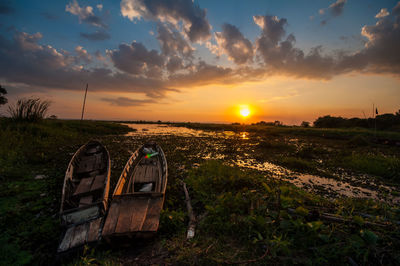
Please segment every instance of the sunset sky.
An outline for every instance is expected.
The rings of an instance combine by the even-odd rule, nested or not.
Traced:
[[[89,84],[85,118],[90,119],[123,120],[155,120],[213,122],[231,122],[282,121],[286,124],[300,124],[303,120],[313,122],[318,116],[329,115],[355,117],[371,116],[373,103],[381,113],[393,113],[400,109],[400,2],[394,1],[349,0],[259,1],[172,0],[70,1],[30,0],[0,0],[0,84],[7,89],[10,104],[20,97],[38,97],[52,101],[49,115],[53,114],[61,118],[80,118],[85,85]],[[247,105],[251,113],[247,118],[240,117],[239,109]],[[0,114],[6,114],[6,107],[0,107]]]

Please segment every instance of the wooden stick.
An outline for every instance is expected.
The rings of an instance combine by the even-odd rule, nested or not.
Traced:
[[[331,222],[346,223],[354,223],[354,221],[352,221],[352,217],[348,218],[345,218],[334,214],[324,213],[318,213],[318,218],[322,220],[326,220]],[[384,227],[388,226],[388,224],[376,223],[371,222],[367,221],[364,221],[364,224],[373,226],[377,226]],[[296,213],[296,210],[291,208],[288,208],[288,212],[294,214]]]
[[[182,182],[183,188],[185,195],[185,201],[188,212],[189,220],[189,222],[187,234],[187,239],[191,239],[194,237],[195,233],[196,222],[196,218],[194,214],[190,199],[189,195],[185,182]]]

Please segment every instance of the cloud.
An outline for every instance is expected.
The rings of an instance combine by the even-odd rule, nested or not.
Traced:
[[[77,62],[83,62],[87,64],[89,64],[92,60],[92,56],[81,46],[76,46],[75,51],[77,55],[76,60],[77,58]]]
[[[171,56],[173,57],[170,57],[166,65],[167,69],[170,73],[173,73],[184,68],[183,60],[180,58],[176,56]]]
[[[10,15],[16,12],[15,11],[15,10],[9,3],[3,2],[1,3],[0,4],[0,15]]]
[[[326,17],[320,23],[321,27],[322,26],[326,25],[330,18],[337,17],[341,15],[343,13],[345,4],[346,4],[347,0],[338,0],[334,3],[333,3],[326,8],[319,9],[319,15]],[[329,11],[330,17],[325,16],[327,12],[328,11]]]
[[[89,83],[90,90],[97,91],[132,92],[145,94],[149,97],[161,98],[165,96],[168,91],[178,91],[172,88],[167,88],[162,80],[149,77],[139,76],[135,76],[125,73],[116,73],[107,68],[95,68],[87,69],[77,64],[80,60],[78,55],[75,56],[65,51],[59,51],[51,46],[37,44],[42,37],[41,33],[30,34],[22,32],[16,32],[14,38],[9,40],[0,35],[0,70],[1,68],[0,77],[5,83],[18,83],[25,84],[36,91],[39,89],[64,90],[80,90],[84,83]]]
[[[267,72],[290,75],[297,77],[301,77],[323,79],[331,79],[333,76],[356,71],[366,73],[387,73],[399,75],[400,71],[400,34],[399,21],[400,23],[400,6],[398,3],[392,12],[394,16],[389,16],[381,17],[375,25],[365,26],[362,28],[361,33],[367,40],[363,49],[352,53],[348,53],[344,51],[338,51],[334,54],[330,55],[325,54],[321,46],[316,46],[307,54],[295,47],[295,38],[293,34],[286,35],[285,27],[287,23],[285,19],[278,19],[277,17],[265,16],[255,16],[254,21],[263,30],[260,36],[256,41],[256,51],[263,61],[264,65],[264,70]]]
[[[346,4],[347,0],[337,0],[337,1],[329,6],[329,9],[332,15],[333,16],[335,17],[341,15],[343,12],[345,4]]]
[[[107,102],[108,102],[112,105],[117,106],[125,106],[123,107],[130,106],[142,106],[150,103],[154,103],[158,102],[154,99],[143,99],[145,100],[137,99],[133,99],[126,97],[120,97],[116,98],[103,98],[100,100]]]
[[[105,31],[96,31],[92,33],[80,33],[80,36],[83,38],[93,41],[101,41],[106,40],[111,38],[111,36]]]
[[[116,49],[106,51],[107,58],[99,51],[92,55],[81,46],[70,52],[55,48],[49,45],[41,44],[42,33],[30,34],[16,31],[12,38],[0,36],[0,79],[6,83],[21,84],[36,90],[80,90],[83,84],[89,83],[89,87],[94,91],[131,92],[142,94],[156,101],[165,97],[169,93],[201,86],[217,84],[238,84],[242,82],[258,81],[274,75],[281,75],[299,78],[322,79],[329,79],[335,76],[352,72],[361,73],[389,74],[399,76],[400,70],[400,26],[400,3],[392,9],[391,15],[379,18],[375,24],[362,27],[361,34],[366,41],[364,47],[355,52],[336,51],[329,53],[320,46],[313,47],[308,53],[296,47],[296,39],[293,33],[286,33],[287,19],[274,16],[253,16],[254,23],[260,27],[260,34],[253,44],[233,25],[225,24],[218,35],[219,41],[214,48],[221,49],[238,65],[231,68],[208,63],[200,59],[194,58],[188,38],[168,25],[160,24],[157,37],[160,42],[161,52],[147,48],[141,43],[120,44]],[[145,100],[138,101],[116,98],[105,101],[116,104],[149,104]],[[241,50],[236,51],[233,46],[252,48],[253,52],[245,53]],[[94,58],[103,68],[90,63]],[[255,58],[260,63],[255,66],[251,62]]]
[[[196,65],[193,65],[191,70],[188,73],[176,74],[170,76],[166,84],[170,87],[179,87],[177,88],[186,87],[190,87],[207,85],[212,84],[229,84],[233,82],[233,75],[234,73],[231,68],[225,68],[220,66],[210,65],[203,61],[199,61]]]
[[[270,42],[273,44],[277,44],[277,43],[285,34],[285,30],[284,28],[287,24],[287,20],[284,18],[279,19],[277,16],[272,16],[266,15],[268,16],[253,16],[253,20],[257,26],[258,25],[262,30],[262,37],[267,38],[269,43]]]
[[[382,8],[378,14],[376,14],[375,18],[382,18],[389,15],[389,11],[388,13],[387,8]]]
[[[183,24],[183,30],[188,37],[192,42],[205,41],[211,37],[211,26],[206,18],[206,10],[202,9],[191,0],[122,0],[120,5],[121,7],[121,14],[131,20],[139,19],[143,18],[147,20],[152,20],[171,23],[178,29],[180,20]]]
[[[250,41],[246,38],[243,35],[236,26],[226,23],[222,25],[222,32],[215,32],[215,38],[220,49],[227,54],[229,59],[233,60],[237,64],[244,64],[248,62],[252,62],[253,54],[253,47]]]
[[[78,16],[80,23],[83,22],[98,27],[107,28],[107,26],[102,20],[100,17],[95,15],[93,11],[93,7],[89,6],[84,7],[80,7],[77,1],[78,0],[73,0],[73,1],[66,5],[66,7],[65,11],[66,11],[74,15]]]
[[[159,41],[161,46],[161,50],[164,55],[171,56],[178,55],[186,59],[189,59],[193,57],[193,53],[194,49],[190,45],[179,32],[170,29],[162,24],[158,24],[157,30],[158,32],[157,38]]]
[[[106,52],[110,57],[116,68],[127,73],[137,75],[143,75],[151,77],[161,77],[161,71],[164,64],[164,57],[159,54],[156,50],[149,51],[142,43],[132,42],[130,45],[126,44],[120,44],[117,50],[110,50]]]

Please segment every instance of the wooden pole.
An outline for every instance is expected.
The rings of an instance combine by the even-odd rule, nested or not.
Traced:
[[[195,214],[194,214],[190,199],[188,191],[185,183],[183,182],[182,181],[183,188],[185,195],[185,200],[189,218],[189,224],[187,234],[187,239],[191,239],[193,238],[195,234],[196,220]]]
[[[84,114],[85,105],[87,93],[88,88],[88,84],[86,84],[86,88],[84,98],[83,104],[81,117],[81,121],[83,120]]]

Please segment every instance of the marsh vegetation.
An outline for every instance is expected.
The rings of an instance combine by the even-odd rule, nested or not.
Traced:
[[[17,122],[10,119],[1,119],[0,178],[0,216],[2,253],[0,260],[9,264],[48,264],[54,262],[60,231],[58,214],[62,184],[68,161],[79,146],[92,138],[98,139],[109,149],[112,162],[111,192],[115,186],[124,165],[132,152],[147,140],[155,140],[163,148],[168,160],[169,177],[166,198],[158,235],[155,239],[126,247],[111,246],[104,243],[96,247],[87,247],[82,251],[63,258],[62,263],[83,264],[146,264],[166,262],[176,264],[219,264],[252,262],[256,264],[344,264],[349,263],[382,265],[399,264],[400,258],[397,251],[400,247],[399,225],[400,213],[396,200],[399,196],[399,148],[396,144],[400,139],[399,133],[384,131],[375,132],[365,129],[325,129],[294,127],[188,124],[180,124],[184,128],[158,124],[149,126],[145,132],[142,127],[133,127],[112,123],[84,121],[43,120],[39,123]],[[181,180],[187,183],[198,222],[195,239],[189,241],[185,240],[188,221]],[[319,184],[313,177],[323,178],[342,185]],[[324,212],[341,217],[339,222],[324,219]],[[360,193],[338,193],[339,188],[349,192],[359,188]],[[363,193],[364,189],[375,193],[370,195]],[[304,175],[308,175],[311,182],[305,182]]]

